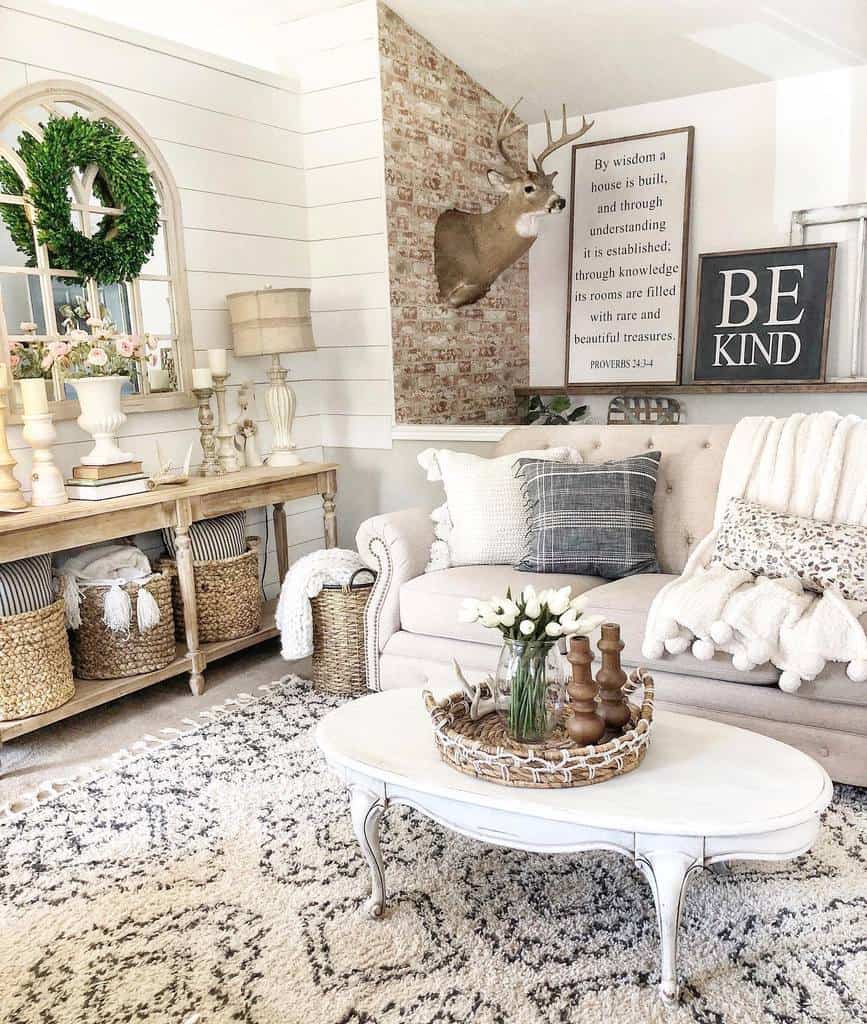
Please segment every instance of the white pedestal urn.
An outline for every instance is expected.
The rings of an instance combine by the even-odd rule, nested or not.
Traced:
[[[95,444],[91,452],[81,458],[81,464],[95,466],[111,465],[135,460],[134,454],[120,450],[116,440],[116,433],[127,419],[120,406],[122,387],[130,380],[127,376],[113,375],[71,379],[67,382],[75,388],[81,409],[77,422],[81,429],[92,435]]]

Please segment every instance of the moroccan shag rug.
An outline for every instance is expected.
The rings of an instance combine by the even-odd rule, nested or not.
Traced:
[[[447,832],[405,807],[388,810],[382,832],[392,909],[378,922],[361,913],[368,875],[352,833],[346,798],[314,748],[310,729],[337,702],[312,693],[301,680],[287,679],[256,699],[208,716],[206,721],[111,770],[75,784],[0,823],[0,1015],[5,1024],[216,1024],[229,1021],[262,1024],[641,1024],[654,1020],[683,1024],[832,1024],[867,1020],[867,791],[840,787],[815,851],[793,863],[737,865],[725,879],[699,872],[687,894],[681,935],[682,1004],[668,1011],[656,999],[658,940],[650,893],[636,868],[615,854],[546,857],[488,847]]]

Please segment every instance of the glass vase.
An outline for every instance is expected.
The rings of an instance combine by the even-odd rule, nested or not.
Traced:
[[[510,736],[519,743],[539,743],[550,737],[560,722],[566,699],[566,665],[555,641],[522,641],[505,639],[494,678],[494,694],[495,708],[500,715]]]

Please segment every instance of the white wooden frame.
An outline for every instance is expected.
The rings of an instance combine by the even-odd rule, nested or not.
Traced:
[[[858,222],[858,233],[853,302],[851,313],[850,348],[850,375],[843,380],[867,380],[867,356],[863,340],[865,259],[867,261],[867,203],[863,203],[794,211],[791,218],[790,235],[790,244],[805,244],[807,229],[812,226],[820,226]]]
[[[49,80],[18,89],[0,100],[0,127],[13,122],[39,137],[39,127],[22,116],[28,107],[41,106],[47,115],[57,111],[59,104],[73,104],[89,114],[111,120],[132,140],[144,157],[154,180],[161,207],[160,217],[166,257],[166,274],[143,274],[126,286],[133,331],[142,332],[140,281],[162,281],[169,285],[173,321],[171,334],[156,337],[172,340],[175,356],[178,390],[173,392],[151,393],[144,361],[141,368],[141,394],[123,397],[125,411],[157,411],[192,407],[196,404],[191,393],[191,373],[194,357],[179,193],[172,173],[155,143],[137,122],[107,97],[86,85],[66,80]],[[51,277],[77,277],[72,272],[49,268],[48,252],[44,246],[37,246],[38,268],[0,267],[0,274],[21,274],[39,277],[46,333],[37,337],[49,340],[60,336],[49,282]],[[121,210],[89,204],[87,200],[98,168],[90,166],[80,181],[71,181],[75,200],[71,208],[82,215],[82,230],[91,231],[88,215],[119,214]],[[0,295],[0,361],[8,362],[10,340],[25,341],[27,336],[8,333]],[[77,401],[65,400],[51,402],[51,409],[56,419],[71,419],[79,414]],[[23,163],[12,149],[0,143],[0,153],[14,168],[26,187],[29,182]],[[98,288],[92,280],[86,286],[87,300],[98,308]],[[27,206],[26,197],[4,196],[2,202]],[[20,412],[13,408],[10,422],[20,422]],[[57,377],[57,392],[62,394],[62,381]]]

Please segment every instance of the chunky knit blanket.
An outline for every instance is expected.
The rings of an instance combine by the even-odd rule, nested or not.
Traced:
[[[846,600],[832,589],[818,595],[804,589],[797,579],[773,579],[711,563],[720,526],[729,499],[737,497],[780,511],[828,522],[867,525],[867,420],[828,412],[810,415],[797,414],[784,419],[753,417],[742,419],[733,431],[724,460],[713,528],[692,553],[681,576],[661,589],[649,610],[643,649],[645,657],[654,659],[691,650],[696,659],[710,660],[718,650],[731,653],[735,668],[744,672],[769,661],[781,670],[780,687],[790,692],[820,674],[828,661],[846,662],[848,676],[854,681],[867,681],[867,637],[858,619],[867,611],[867,604]]]
[[[335,548],[315,551],[303,557],[291,566],[283,582],[277,608],[275,621],[281,635],[281,652],[284,660],[297,660],[310,656],[313,652],[313,620],[310,600],[318,595],[325,585],[347,585],[354,572],[365,567],[356,551]]]

